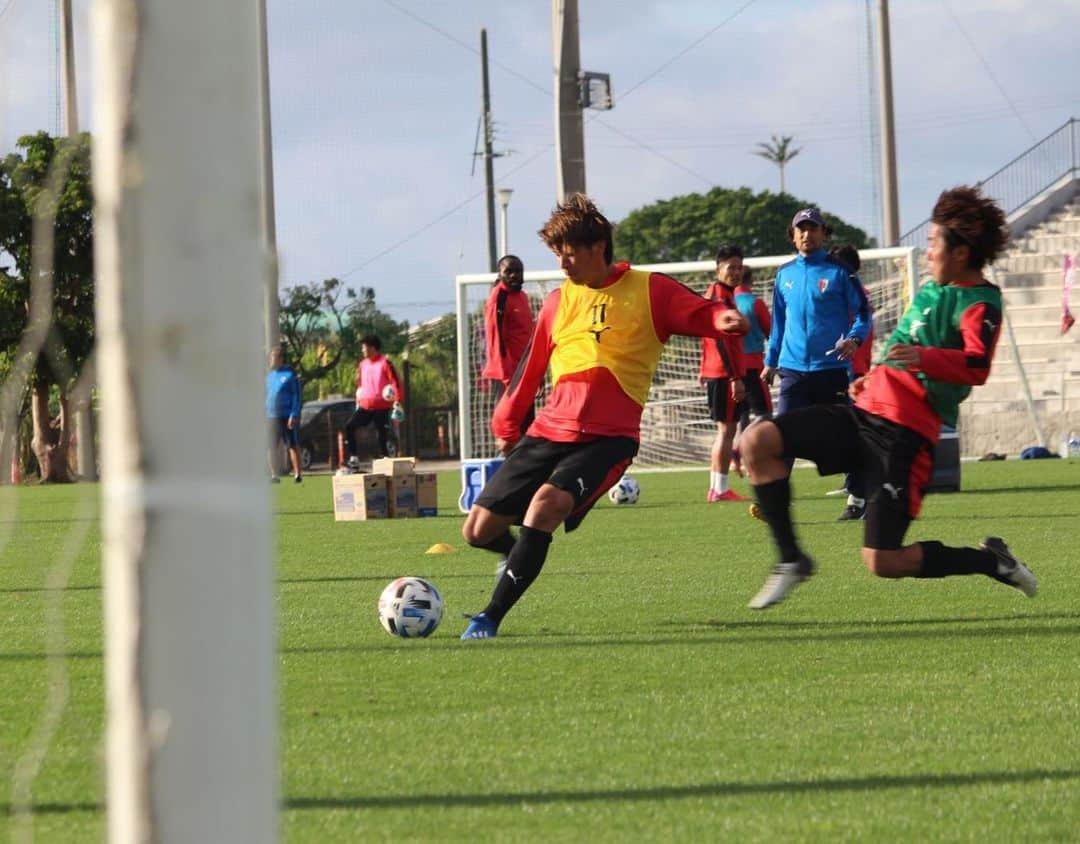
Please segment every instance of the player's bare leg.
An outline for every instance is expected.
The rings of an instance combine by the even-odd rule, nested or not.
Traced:
[[[744,501],[749,500],[729,488],[728,478],[733,456],[733,445],[738,421],[728,422],[717,422],[717,434],[714,439],[710,454],[710,488],[707,498],[708,502],[735,501]]]

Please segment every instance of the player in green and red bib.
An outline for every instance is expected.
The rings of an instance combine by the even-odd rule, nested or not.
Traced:
[[[936,540],[902,544],[910,522],[918,515],[942,424],[956,426],[959,403],[988,378],[1002,319],[1002,291],[983,277],[982,269],[999,255],[1008,239],[1004,212],[976,188],[958,187],[942,193],[933,209],[926,258],[933,278],[922,287],[886,344],[881,363],[851,385],[854,406],[820,405],[799,409],[752,427],[744,434],[743,457],[763,515],[771,531],[781,559],[749,607],[760,610],[777,603],[813,573],[814,564],[798,545],[790,515],[789,464],[796,457],[812,460],[822,475],[856,471],[864,478],[868,497],[862,557],[867,568],[877,576],[936,578],[958,575],[984,574],[1034,597],[1038,581],[998,537],[986,537],[979,547],[949,547]]]

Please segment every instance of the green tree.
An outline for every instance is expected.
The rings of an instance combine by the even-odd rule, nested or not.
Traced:
[[[731,242],[741,245],[747,256],[778,255],[793,251],[786,232],[795,213],[813,203],[785,194],[776,194],[769,191],[755,193],[748,188],[728,189],[717,187],[705,194],[694,193],[655,202],[632,211],[616,226],[614,236],[616,257],[636,263],[675,262],[711,259],[720,243]],[[823,212],[834,231],[833,241],[848,242],[861,249],[873,244],[865,232],[833,215]]]
[[[417,327],[409,334],[407,350],[410,369],[410,401],[413,406],[443,406],[457,404],[457,333],[456,318],[454,314],[446,315]]]
[[[343,352],[340,336],[344,328],[346,306],[340,302],[342,295],[355,297],[355,292],[343,286],[339,279],[331,278],[318,283],[296,285],[279,293],[279,332],[287,359],[296,371],[306,389],[309,384],[314,384],[335,370],[342,358]]]
[[[351,395],[355,389],[356,367],[360,354],[360,340],[367,334],[379,335],[384,353],[393,354],[404,350],[407,333],[407,322],[397,322],[377,308],[374,289],[361,287],[359,293],[336,278],[329,278],[320,283],[303,284],[288,288],[279,294],[279,331],[288,359],[300,378],[306,398],[314,398],[327,392]]]
[[[382,345],[382,351],[387,354],[397,354],[404,350],[408,335],[408,321],[399,322],[378,309],[375,299],[375,292],[372,288],[362,287],[348,308],[346,324],[342,336],[342,340],[346,354],[358,358],[360,354],[360,339],[366,335],[378,336]]]
[[[17,139],[16,150],[0,161],[0,248],[14,263],[0,274],[0,347],[11,371],[25,371],[29,383],[32,432],[31,446],[43,481],[72,481],[68,458],[72,421],[68,398],[80,371],[92,352],[94,341],[93,205],[89,135],[85,133],[73,139],[55,138],[41,132]],[[32,287],[46,295],[45,307],[32,308]],[[18,390],[21,377],[8,388]]]
[[[778,137],[772,134],[770,143],[760,142],[756,145],[759,149],[753,153],[778,165],[780,180],[780,193],[785,195],[785,165],[801,152],[801,148],[792,149],[791,144],[794,136],[786,136]]]

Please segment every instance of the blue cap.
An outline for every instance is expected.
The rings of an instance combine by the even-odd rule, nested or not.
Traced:
[[[801,222],[809,222],[822,227],[826,227],[826,223],[820,211],[816,208],[806,208],[797,212],[793,218],[791,225],[792,228],[796,228]]]

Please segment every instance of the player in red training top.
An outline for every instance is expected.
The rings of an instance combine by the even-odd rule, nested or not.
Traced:
[[[495,401],[500,398],[522,359],[535,325],[527,293],[522,290],[524,269],[521,259],[514,255],[507,255],[500,259],[497,266],[498,277],[485,304],[484,315],[486,362],[480,376],[496,382]]]
[[[381,342],[377,336],[367,335],[361,339],[362,358],[358,364],[357,375],[356,409],[345,425],[345,441],[349,456],[348,464],[355,469],[358,464],[354,439],[356,429],[371,424],[375,425],[380,451],[384,457],[389,456],[391,411],[401,406],[405,399],[400,379],[392,363],[381,352]]]
[[[708,502],[734,501],[738,502],[751,500],[730,489],[728,485],[728,475],[731,464],[734,439],[746,391],[744,380],[743,336],[729,335],[722,338],[702,338],[699,381],[705,385],[710,418],[716,424],[717,432],[710,451],[710,486],[706,498]],[[718,248],[716,259],[716,281],[707,288],[704,297],[736,310],[735,289],[742,279],[743,259],[742,250],[735,244],[725,244]]]
[[[462,639],[493,638],[502,620],[541,572],[554,531],[564,522],[568,533],[578,526],[597,499],[621,477],[638,451],[641,414],[663,346],[672,334],[717,337],[744,332],[747,322],[737,311],[706,300],[668,276],[633,269],[626,263],[613,263],[612,225],[585,195],[574,194],[558,207],[538,234],[557,256],[568,279],[545,300],[527,353],[494,413],[491,426],[506,460],[487,483],[466,517],[462,532],[467,543],[506,556],[506,562],[487,607],[471,619]],[[550,366],[552,392],[523,437],[520,429]],[[513,523],[523,525],[516,540],[508,530]]]
[[[522,290],[524,269],[521,259],[513,255],[506,255],[497,263],[498,277],[485,304],[484,318],[486,361],[480,377],[491,380],[493,400],[497,405],[525,353],[535,325],[528,295]],[[530,412],[522,422],[524,431],[534,416]]]
[[[749,428],[745,436],[744,456],[759,504],[779,552],[780,561],[749,607],[761,610],[779,601],[813,572],[813,563],[798,545],[790,516],[789,461],[798,456],[816,462],[820,475],[856,470],[863,479],[868,498],[862,555],[865,566],[877,576],[892,578],[984,574],[1034,597],[1037,579],[999,537],[985,537],[979,548],[947,546],[936,540],[902,545],[909,523],[918,515],[942,422],[955,427],[960,402],[988,377],[1002,318],[1002,291],[984,279],[981,270],[1001,252],[1008,238],[1004,212],[977,188],[958,187],[942,193],[933,209],[926,259],[933,278],[923,285],[887,342],[882,361],[850,386],[855,405],[826,404],[797,409]]]

